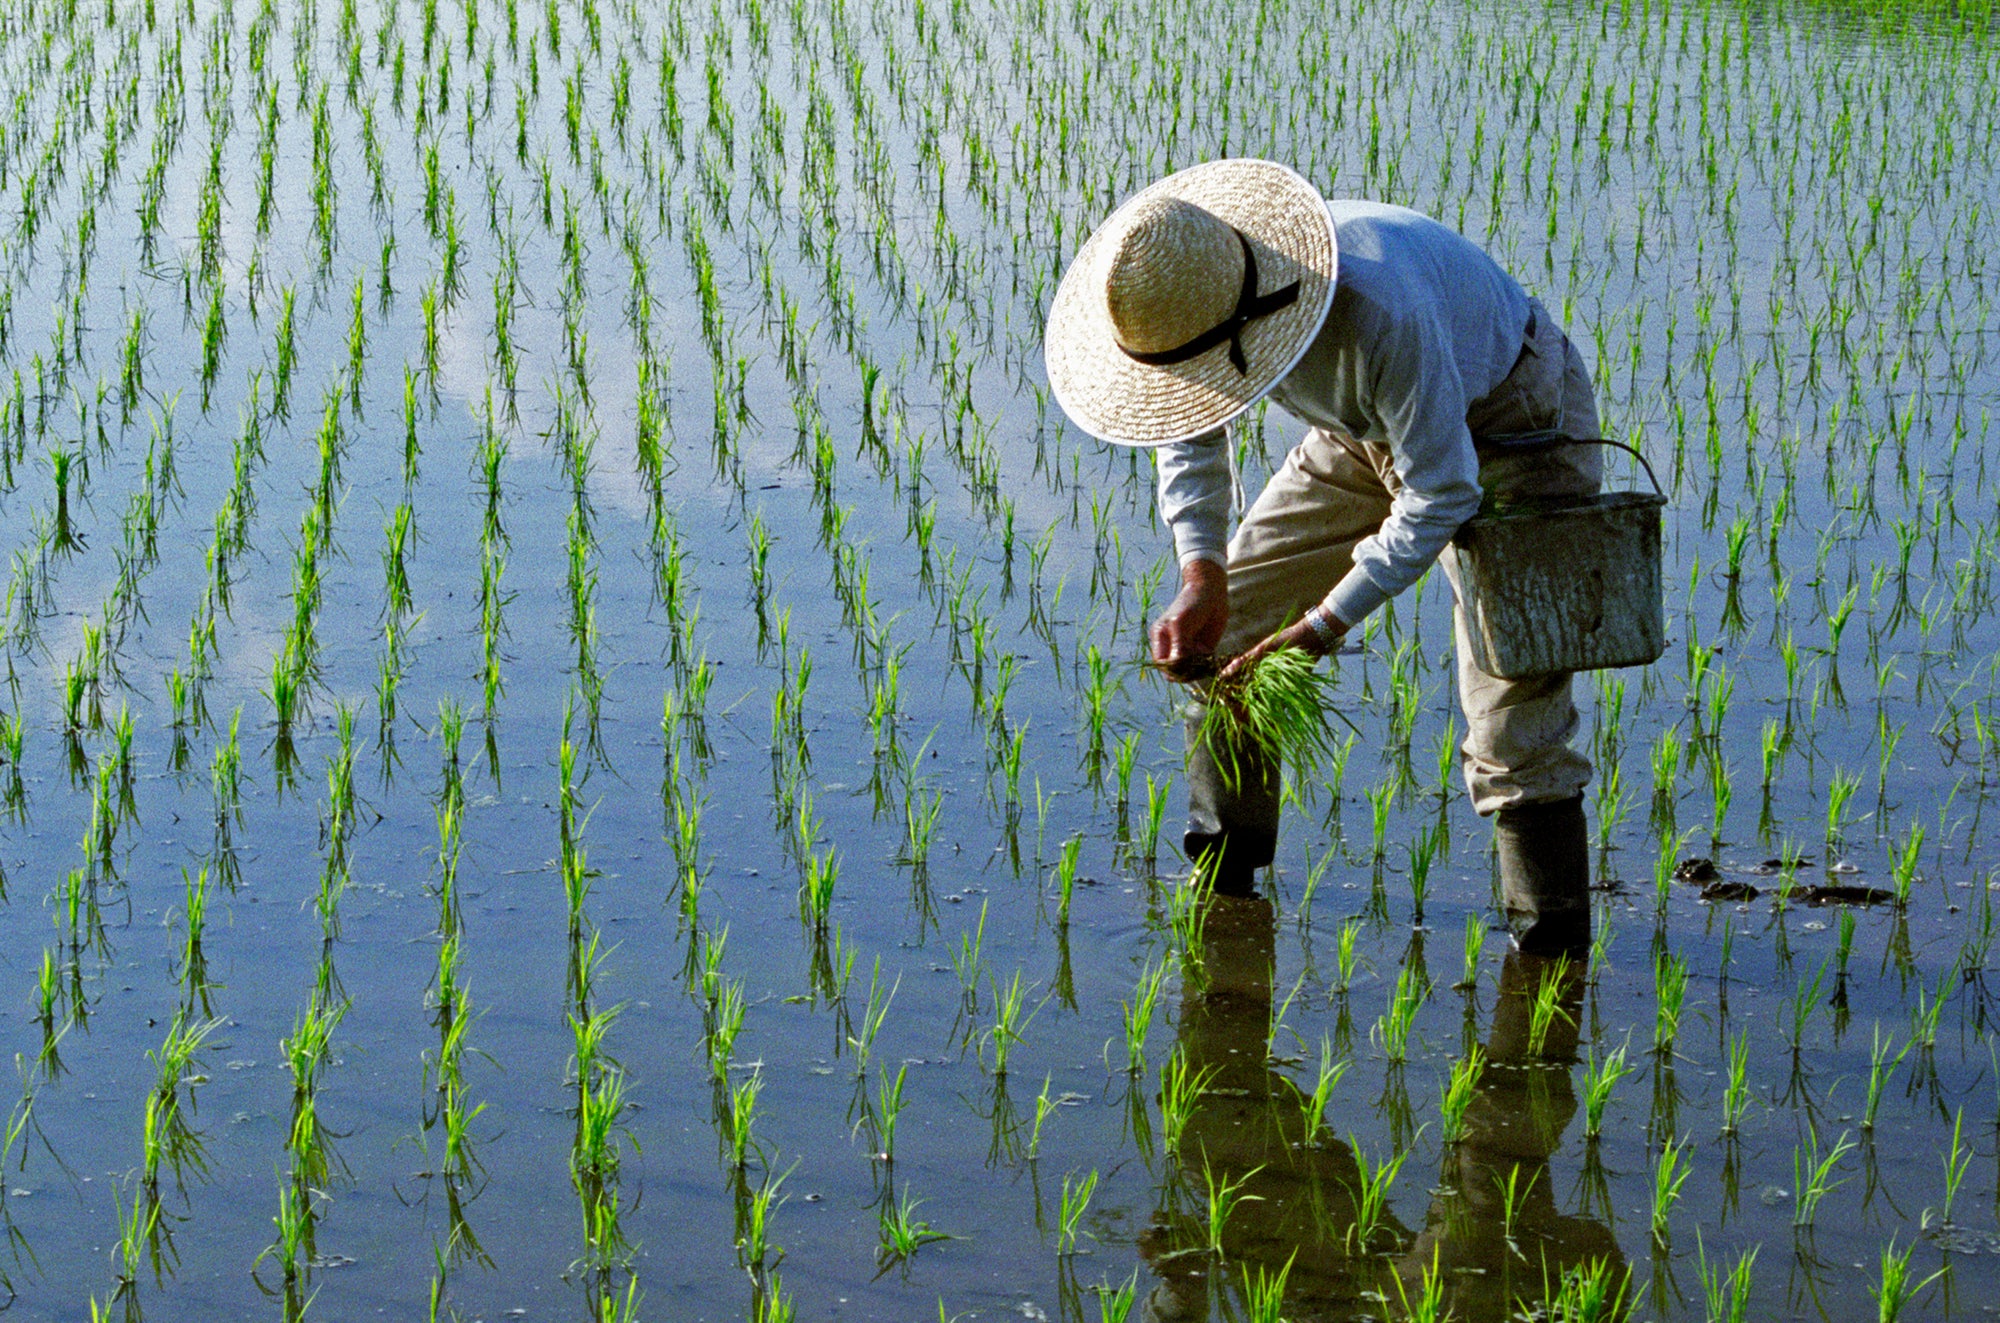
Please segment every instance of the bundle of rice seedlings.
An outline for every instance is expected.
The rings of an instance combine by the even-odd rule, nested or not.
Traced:
[[[1246,671],[1218,675],[1208,684],[1205,712],[1199,733],[1232,793],[1237,790],[1246,771],[1256,771],[1253,760],[1260,751],[1304,769],[1334,751],[1331,727],[1333,674],[1317,669],[1317,659],[1300,650],[1287,648],[1268,653]]]

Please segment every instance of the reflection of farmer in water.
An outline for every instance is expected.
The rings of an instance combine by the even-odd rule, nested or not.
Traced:
[[[1533,988],[1549,965],[1534,957],[1509,954],[1487,1049],[1489,1062],[1466,1114],[1466,1137],[1447,1154],[1423,1228],[1414,1235],[1391,1215],[1368,1255],[1349,1246],[1358,1169],[1351,1149],[1328,1133],[1307,1137],[1300,1090],[1267,1062],[1274,938],[1271,908],[1262,899],[1211,899],[1204,940],[1207,990],[1186,992],[1177,1037],[1191,1071],[1214,1069],[1183,1134],[1176,1172],[1140,1245],[1159,1281],[1148,1302],[1148,1318],[1207,1319],[1211,1289],[1240,1290],[1244,1268],[1276,1271],[1291,1262],[1285,1315],[1299,1323],[1375,1311],[1380,1296],[1396,1300],[1398,1276],[1414,1300],[1423,1272],[1439,1264],[1447,1303],[1463,1323],[1513,1318],[1516,1301],[1540,1302],[1568,1267],[1589,1260],[1623,1261],[1609,1228],[1558,1212],[1548,1162],[1576,1107],[1568,1066],[1574,1057],[1580,979],[1567,978],[1559,1015],[1539,1054],[1529,1052],[1527,1023]],[[1209,1182],[1243,1182],[1244,1196],[1226,1224],[1221,1262],[1207,1252],[1206,1197]],[[1502,1190],[1510,1180],[1518,1196],[1511,1226],[1504,1219]]]

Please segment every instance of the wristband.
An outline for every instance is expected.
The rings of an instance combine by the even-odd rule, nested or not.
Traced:
[[[1317,605],[1304,614],[1304,622],[1318,640],[1324,651],[1331,652],[1339,643],[1343,634],[1323,605]]]

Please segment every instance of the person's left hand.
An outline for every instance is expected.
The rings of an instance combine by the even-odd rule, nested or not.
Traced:
[[[1284,648],[1296,648],[1314,657],[1323,656],[1328,650],[1309,624],[1302,620],[1274,632],[1247,651],[1234,658],[1221,673],[1224,678],[1239,678],[1253,667],[1267,654]]]

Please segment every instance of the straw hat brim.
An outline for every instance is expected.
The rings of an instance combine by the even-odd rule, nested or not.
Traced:
[[[1247,371],[1239,374],[1222,344],[1179,364],[1155,366],[1135,361],[1119,346],[1105,296],[1100,248],[1113,225],[1110,218],[1081,245],[1056,293],[1047,322],[1044,347],[1047,378],[1058,402],[1078,428],[1101,440],[1119,445],[1153,447],[1190,439],[1221,427],[1247,410],[1281,381],[1311,345],[1331,306],[1337,276],[1337,244],[1332,219],[1318,190],[1298,173],[1277,162],[1235,157],[1193,166],[1153,183],[1126,201],[1113,219],[1154,198],[1175,197],[1201,207],[1239,230],[1250,242],[1258,265],[1259,291],[1270,292],[1298,280],[1300,293],[1292,305],[1247,324],[1240,334]]]

